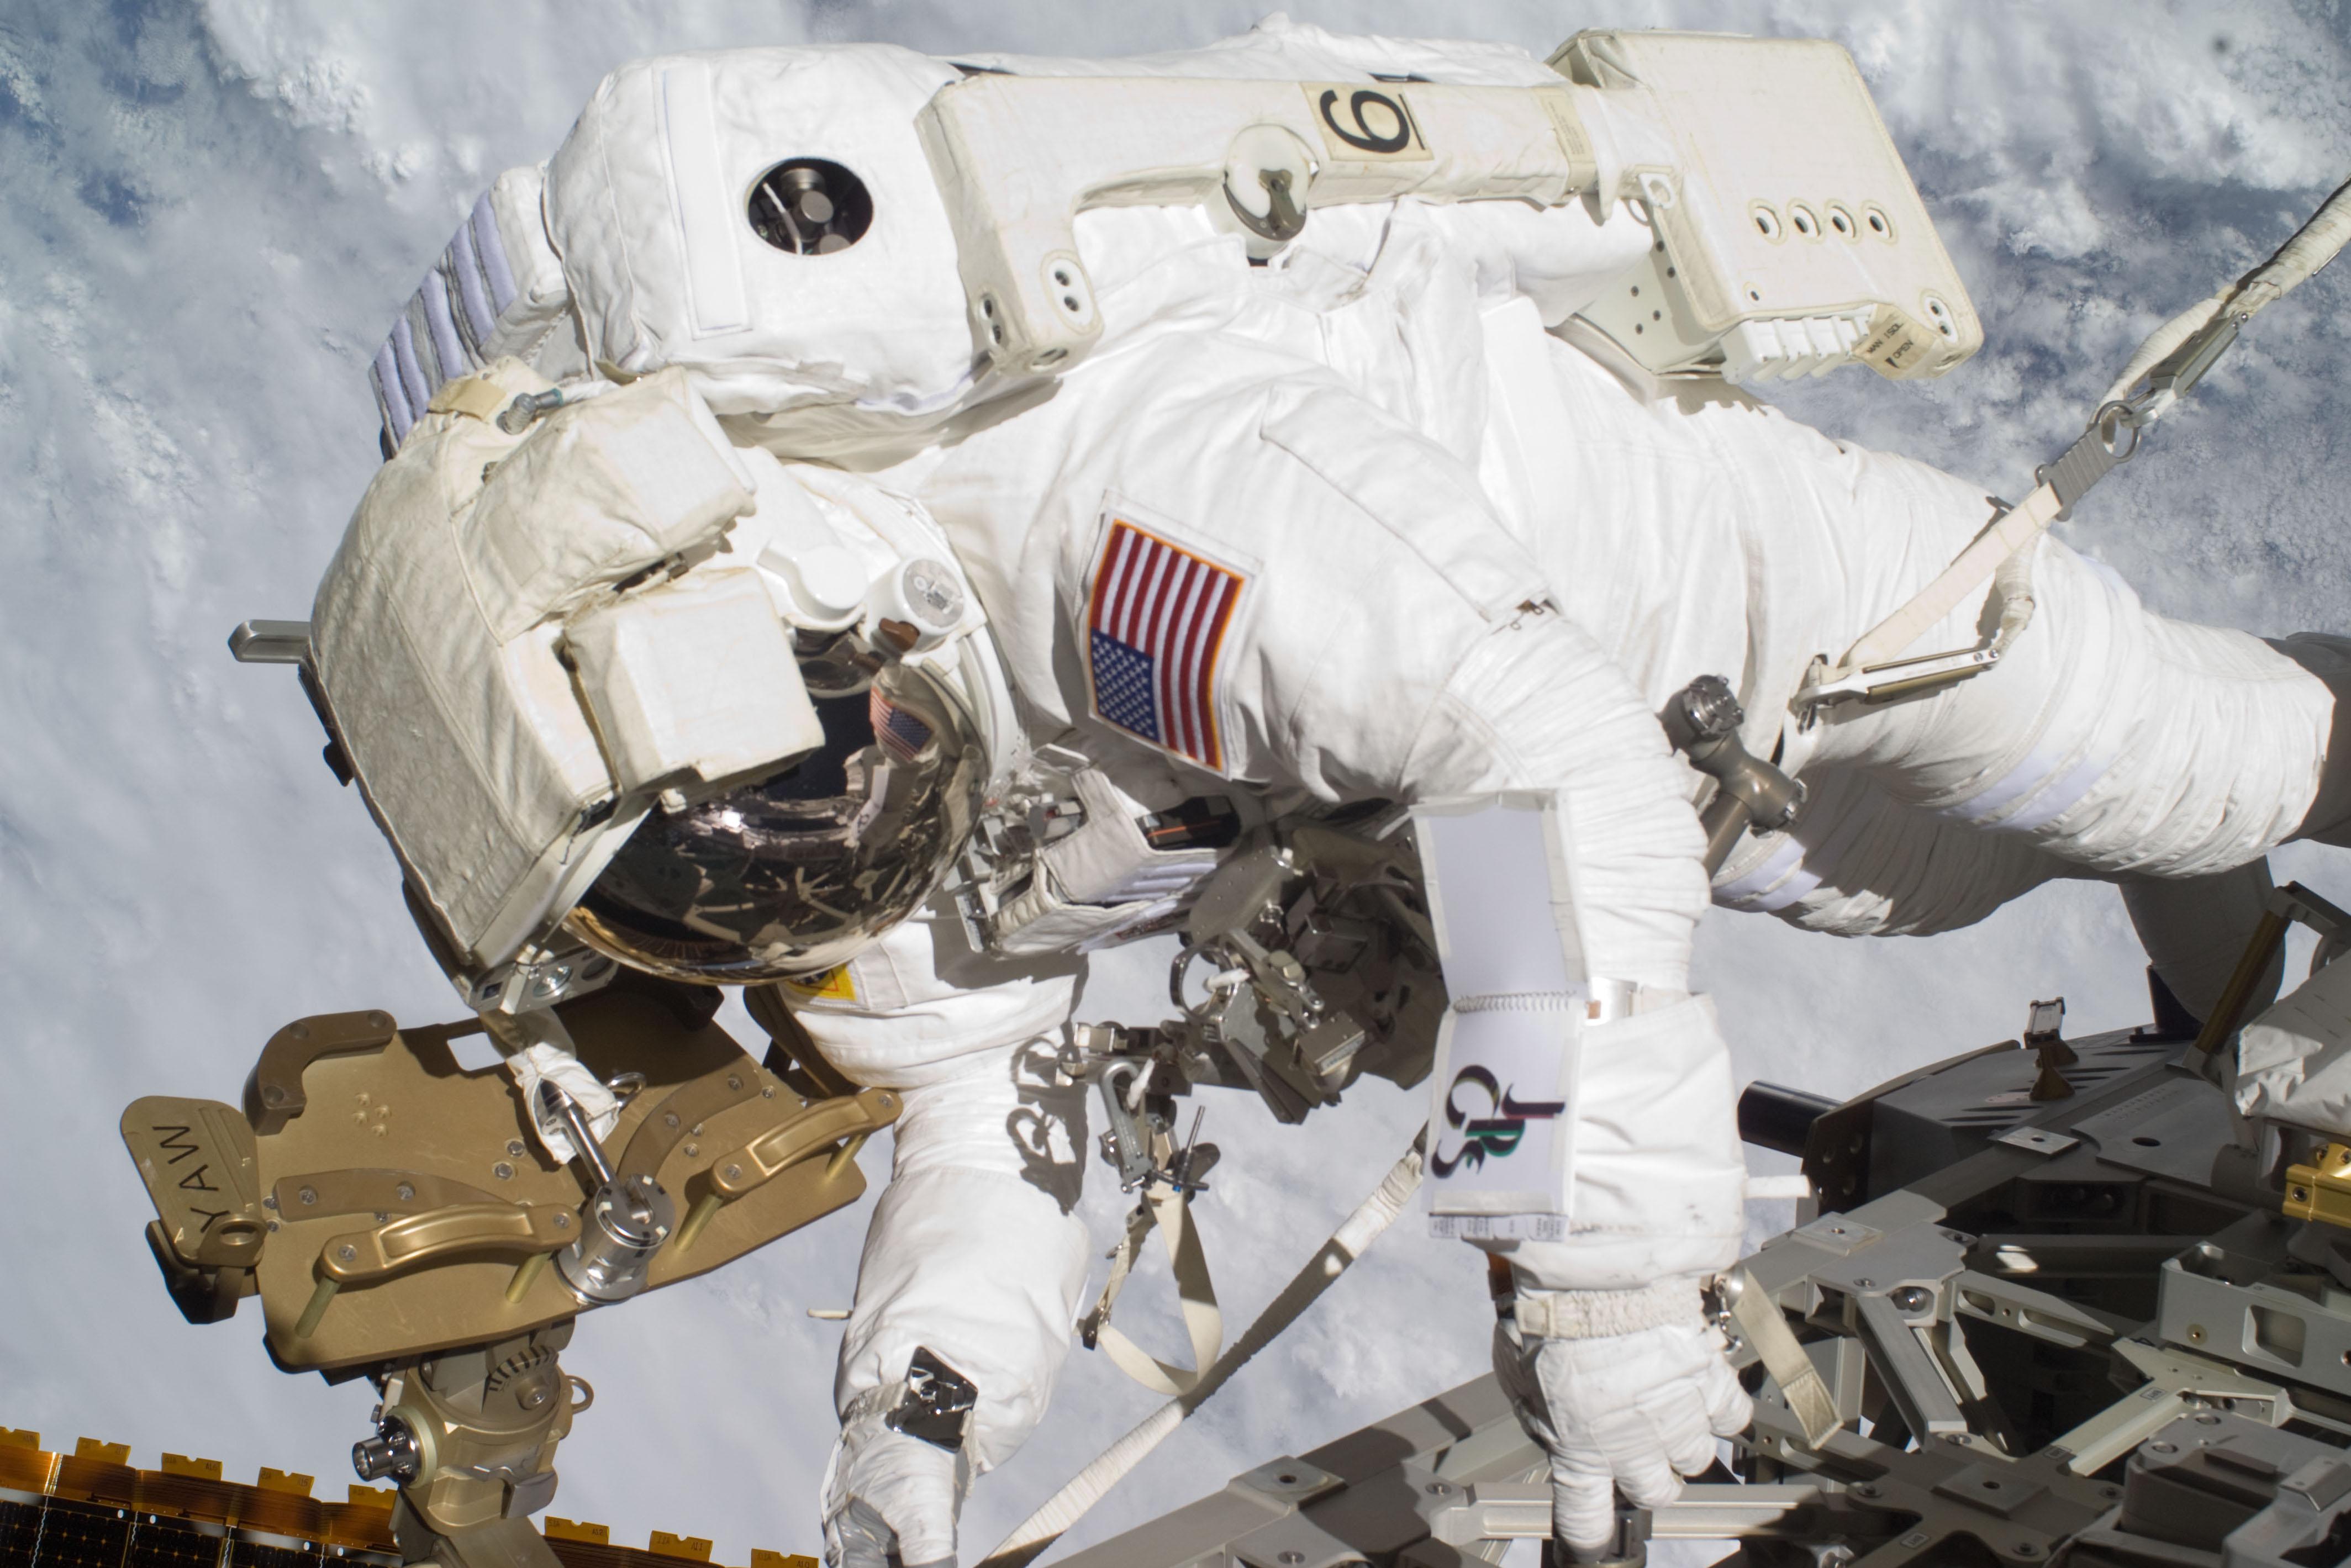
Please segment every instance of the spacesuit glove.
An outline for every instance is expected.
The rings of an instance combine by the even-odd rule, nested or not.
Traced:
[[[969,1479],[964,1456],[885,1427],[878,1409],[852,1416],[845,1425],[827,1469],[822,1490],[826,1568],[955,1568],[956,1514]]]
[[[562,1044],[542,1040],[507,1056],[504,1063],[520,1088],[538,1142],[558,1164],[569,1163],[577,1155],[565,1127],[539,1111],[538,1088],[542,1081],[551,1082],[582,1109],[600,1142],[610,1136],[619,1119],[620,1103],[611,1089]]]
[[[1548,1312],[1530,1311],[1522,1297],[1520,1316],[1549,1320],[1541,1335],[1507,1325],[1496,1334],[1496,1368],[1525,1426],[1551,1455],[1554,1532],[1563,1544],[1589,1552],[1607,1545],[1614,1533],[1614,1490],[1638,1506],[1661,1507],[1680,1494],[1680,1478],[1701,1473],[1716,1458],[1715,1438],[1741,1432],[1751,1420],[1751,1406],[1727,1363],[1724,1337],[1698,1313],[1695,1280],[1630,1291],[1548,1291],[1534,1299]],[[1689,1300],[1687,1314],[1627,1332],[1561,1337],[1656,1314],[1656,1301],[1684,1291]]]

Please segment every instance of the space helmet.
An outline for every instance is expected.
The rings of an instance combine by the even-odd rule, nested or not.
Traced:
[[[936,888],[969,841],[987,772],[985,746],[968,702],[952,677],[934,666],[871,657],[847,632],[802,659],[801,670],[824,734],[822,745],[778,772],[698,803],[648,812],[564,917],[562,928],[601,954],[634,969],[694,983],[759,984],[836,967],[914,912]]]

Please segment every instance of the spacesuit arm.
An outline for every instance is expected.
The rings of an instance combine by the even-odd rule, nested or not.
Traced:
[[[795,1020],[831,1066],[860,1083],[898,1089],[904,1107],[894,1131],[893,1174],[872,1218],[836,1376],[834,1399],[844,1427],[824,1486],[828,1534],[841,1561],[861,1562],[860,1528],[912,1564],[953,1557],[956,1509],[972,1479],[1012,1456],[1043,1414],[1067,1350],[1091,1252],[1088,1228],[1076,1216],[1086,1140],[1083,1090],[1055,1082],[1056,1049],[1073,1002],[1078,966],[1065,960],[1015,964],[984,959],[966,949],[960,921],[948,916],[912,919],[831,974],[787,991]],[[971,1411],[951,1452],[890,1427],[887,1416],[904,1400],[910,1366],[925,1351],[977,1389]]]

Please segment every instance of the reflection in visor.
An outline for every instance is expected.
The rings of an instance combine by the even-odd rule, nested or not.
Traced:
[[[968,838],[982,778],[981,748],[963,711],[933,676],[896,663],[877,673],[870,693],[814,699],[826,740],[820,749],[782,773],[678,813],[652,812],[565,921],[588,944],[632,967],[690,982],[749,984],[818,971],[843,961],[912,912],[931,894]]]

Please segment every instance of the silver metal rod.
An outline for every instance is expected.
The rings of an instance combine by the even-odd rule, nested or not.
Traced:
[[[572,1099],[550,1081],[542,1079],[538,1088],[542,1113],[558,1120],[569,1134],[576,1152],[594,1176],[597,1187],[612,1184],[615,1171],[593,1134],[588,1117]]]

